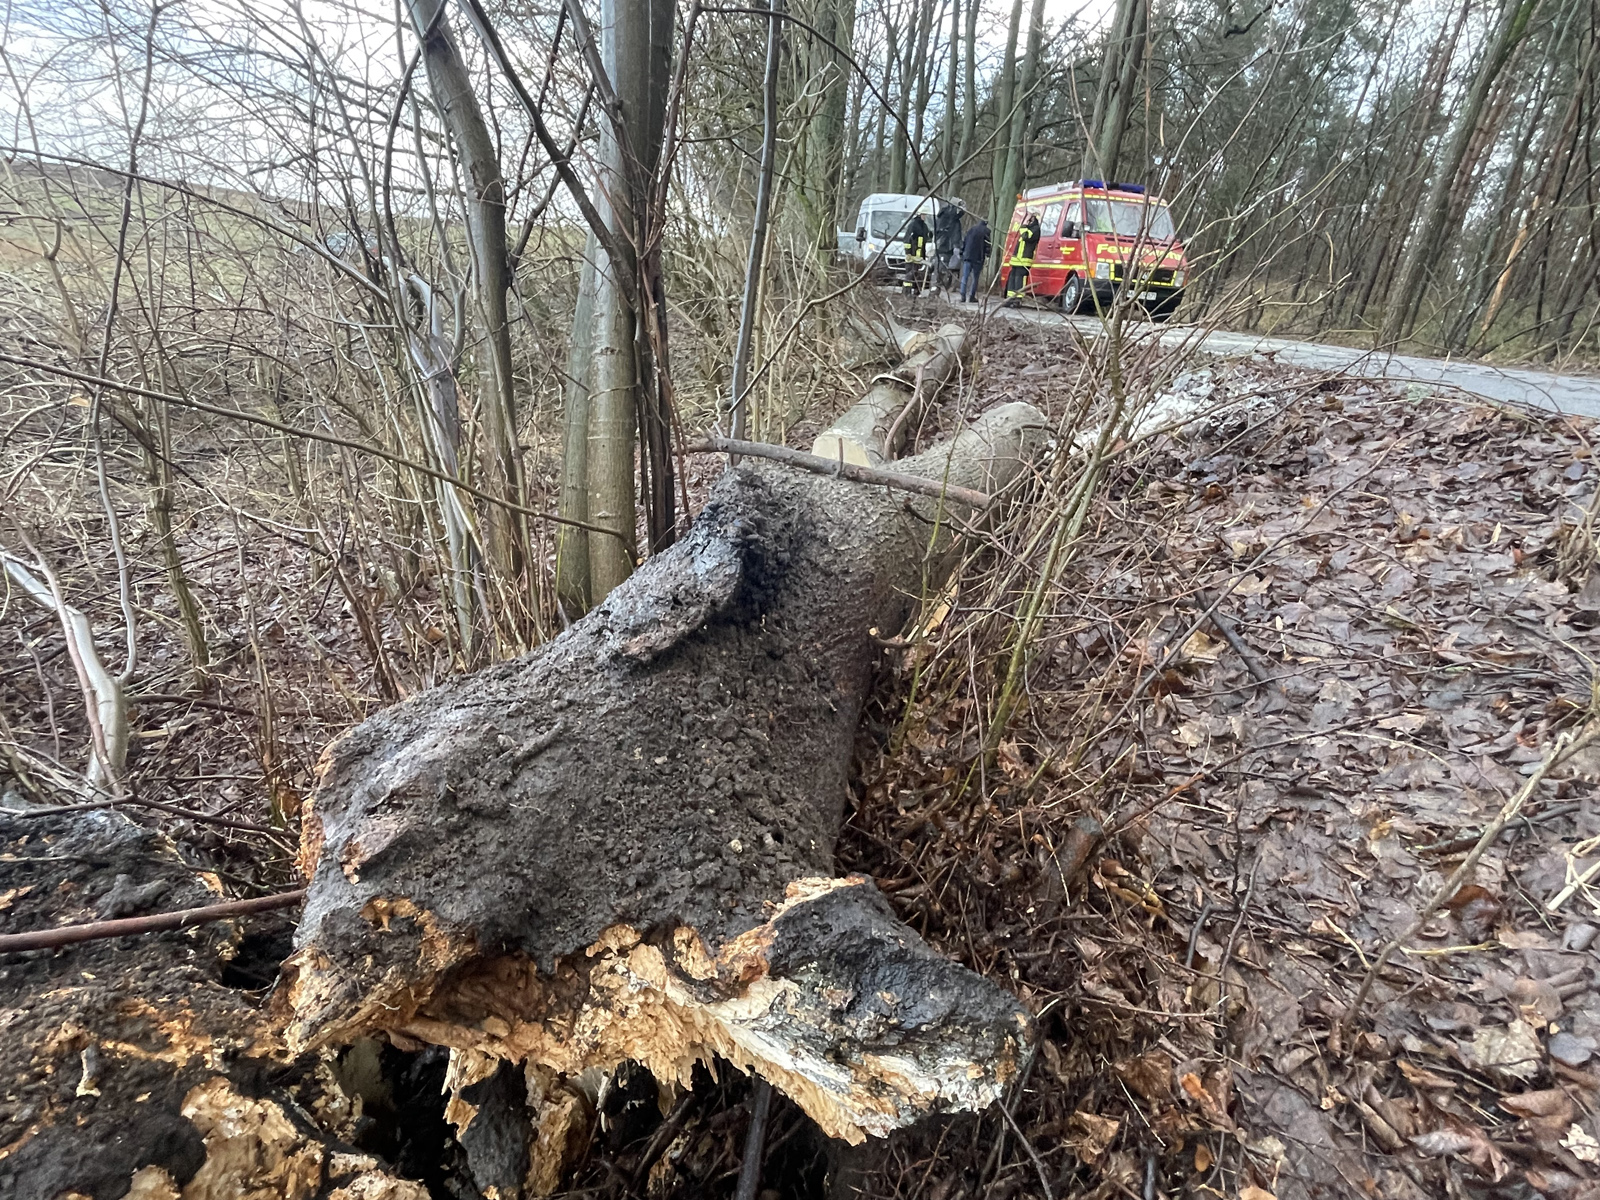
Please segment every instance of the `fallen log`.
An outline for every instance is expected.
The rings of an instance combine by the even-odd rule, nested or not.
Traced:
[[[952,322],[929,334],[894,325],[892,330],[905,359],[896,370],[877,376],[867,394],[814,440],[811,453],[821,458],[873,468],[897,456],[914,424],[914,418],[932,395],[938,392],[958,366],[965,346],[965,328]]]
[[[303,866],[311,878],[303,918],[278,997],[291,1046],[323,1048],[374,1035],[451,1047],[452,1118],[465,1133],[477,1116],[472,1096],[506,1064],[525,1063],[527,1191],[553,1190],[582,1112],[569,1083],[588,1070],[638,1061],[666,1084],[687,1084],[693,1064],[719,1057],[772,1082],[832,1136],[856,1143],[934,1112],[985,1108],[1016,1073],[1032,1024],[1013,996],[935,952],[899,922],[869,879],[831,877],[856,725],[880,652],[873,635],[903,626],[923,590],[941,584],[958,546],[941,515],[959,487],[994,495],[1021,472],[1043,437],[1043,418],[1028,405],[1010,404],[987,414],[947,444],[896,465],[906,473],[953,484],[943,500],[880,491],[749,462],[726,472],[692,529],[557,639],[524,658],[451,682],[377,714],[327,748],[304,823]],[[923,370],[926,395],[943,380]]]
[[[736,456],[756,457],[780,463],[816,474],[841,478],[867,485],[879,485],[937,498],[947,496],[958,502],[982,510],[992,502],[992,497],[985,493],[965,488],[954,488],[942,481],[825,458],[783,446],[717,437],[709,437],[686,447],[688,453],[729,453]]]

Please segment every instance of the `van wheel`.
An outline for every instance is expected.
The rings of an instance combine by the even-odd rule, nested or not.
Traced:
[[[1080,313],[1084,308],[1085,288],[1081,278],[1076,274],[1069,276],[1060,294],[1060,304],[1063,312],[1070,315]]]

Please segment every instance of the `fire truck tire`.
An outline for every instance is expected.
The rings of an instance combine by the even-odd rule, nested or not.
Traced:
[[[1073,274],[1066,279],[1060,294],[1060,305],[1063,312],[1070,315],[1081,313],[1085,306],[1085,296],[1086,290],[1080,276]]]

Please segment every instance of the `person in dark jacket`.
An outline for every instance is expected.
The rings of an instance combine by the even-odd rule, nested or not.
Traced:
[[[982,268],[990,252],[990,228],[981,216],[977,222],[966,234],[962,246],[961,302],[976,302]]]
[[[1008,303],[1020,300],[1024,294],[1040,236],[1040,221],[1038,212],[1028,211],[1018,231],[1016,244],[1013,256],[1009,263],[1010,271],[1006,292]]]
[[[921,213],[917,211],[907,225],[904,237],[905,254],[902,281],[903,294],[913,298],[921,289],[925,276],[931,232]]]
[[[947,273],[954,268],[958,252],[962,247],[962,225],[965,215],[958,198],[943,203],[937,215],[934,228],[936,253],[935,274],[935,286],[942,288],[946,286]]]

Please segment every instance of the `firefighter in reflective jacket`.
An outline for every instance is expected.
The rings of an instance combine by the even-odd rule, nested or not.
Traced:
[[[1008,300],[1020,299],[1023,295],[1035,255],[1035,251],[1040,237],[1040,224],[1038,212],[1028,211],[1022,224],[1019,228],[1014,253],[1008,264],[1010,271],[1005,294]]]
[[[914,214],[906,228],[905,237],[904,273],[902,277],[902,288],[904,296],[913,297],[918,294],[923,283],[931,232],[922,215],[918,212]]]

